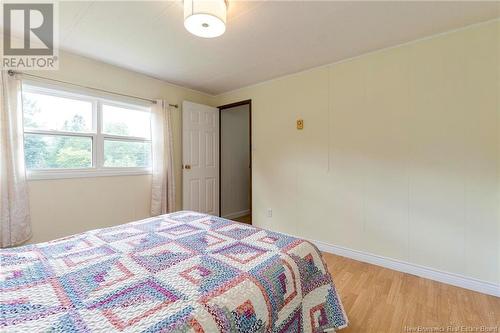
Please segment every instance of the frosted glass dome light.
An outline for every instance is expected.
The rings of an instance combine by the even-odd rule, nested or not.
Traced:
[[[225,0],[184,0],[184,26],[189,32],[197,36],[205,38],[212,38],[220,36],[224,33],[226,28],[227,4]]]

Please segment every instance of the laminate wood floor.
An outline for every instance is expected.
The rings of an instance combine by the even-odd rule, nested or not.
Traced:
[[[349,326],[338,332],[343,333],[383,333],[436,332],[474,332],[474,330],[462,330],[478,328],[475,332],[489,332],[500,333],[500,298],[471,291],[423,278],[346,258],[327,253],[322,253],[341,297],[344,307],[349,319]],[[251,214],[234,220],[251,224]],[[493,328],[489,331],[480,330],[482,326]]]
[[[500,332],[500,298],[479,293],[373,265],[326,253],[322,253],[341,297],[344,307],[349,319],[349,326],[338,332],[345,333],[366,333],[373,332],[377,333],[408,332]],[[481,326],[494,327],[488,331],[480,330]],[[472,327],[478,330],[462,330],[462,326],[466,329]],[[419,328],[431,330],[415,330]]]
[[[244,215],[246,216],[242,216],[238,218],[232,219],[235,221],[242,222],[240,223],[252,224],[252,220],[251,215]]]

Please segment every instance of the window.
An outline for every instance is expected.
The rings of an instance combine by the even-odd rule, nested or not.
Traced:
[[[151,161],[151,138],[150,109],[144,106],[77,93],[55,88],[25,83],[22,92],[24,132],[24,143],[26,167],[30,178],[60,178],[90,176],[150,173]]]

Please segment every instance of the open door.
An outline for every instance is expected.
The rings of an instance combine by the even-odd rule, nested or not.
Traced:
[[[219,215],[219,112],[217,108],[185,101],[182,108],[183,126],[182,130],[183,142],[183,209],[214,215]]]

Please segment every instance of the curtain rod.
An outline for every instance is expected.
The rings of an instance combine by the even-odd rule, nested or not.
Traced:
[[[82,85],[64,81],[53,79],[47,78],[40,76],[35,75],[11,70],[8,70],[8,75],[12,76],[17,75],[19,75],[31,77],[52,81],[64,84],[75,86],[100,92],[122,96],[141,100],[150,102],[154,104],[156,104],[156,100],[153,100],[132,95],[130,95],[114,92],[102,89],[95,88]],[[178,104],[169,104],[169,106],[176,108],[178,108]]]

